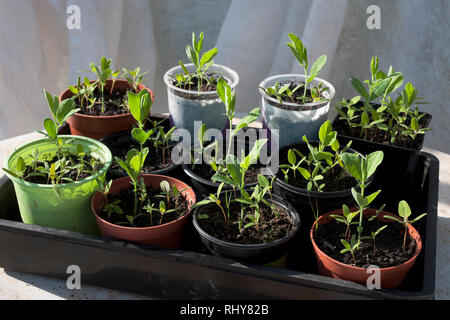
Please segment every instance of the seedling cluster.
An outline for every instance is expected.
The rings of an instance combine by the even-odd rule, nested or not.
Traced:
[[[259,115],[260,109],[256,108],[253,110],[238,123],[234,129],[232,125],[235,113],[236,94],[223,79],[219,79],[217,87],[218,94],[225,106],[227,116],[230,124],[228,144],[226,148],[225,161],[216,158],[219,154],[217,141],[209,145],[216,148],[215,157],[208,162],[215,173],[211,179],[214,182],[220,183],[216,194],[212,194],[206,199],[195,204],[194,207],[203,206],[214,202],[220,209],[224,217],[224,222],[229,224],[231,204],[236,203],[240,204],[240,210],[241,214],[238,223],[239,229],[253,227],[259,230],[260,219],[261,215],[261,206],[264,205],[270,208],[274,214],[274,216],[278,215],[278,209],[272,198],[272,188],[275,177],[270,182],[265,176],[258,174],[258,183],[250,190],[246,189],[245,182],[245,177],[251,165],[255,164],[259,158],[261,150],[267,142],[267,139],[260,139],[255,142],[250,152],[246,155],[243,151],[240,161],[231,149],[233,140],[240,130],[247,127],[257,119]],[[204,144],[204,134],[207,129],[203,126],[199,132],[199,141],[202,148]],[[232,189],[232,192],[222,192],[225,185]],[[197,218],[204,219],[210,218],[206,215],[199,214]],[[251,212],[244,215],[246,208]],[[222,199],[225,199],[225,208],[222,204]],[[265,199],[267,194],[269,200]]]
[[[75,86],[69,86],[69,90],[74,94],[73,100],[77,102],[81,110],[89,110],[98,104],[101,105],[101,114],[106,113],[106,103],[113,103],[117,109],[123,109],[128,113],[129,109],[126,101],[120,100],[107,99],[105,95],[105,88],[110,78],[112,83],[108,93],[110,97],[113,95],[116,82],[118,78],[123,77],[126,79],[131,88],[129,91],[136,93],[139,91],[139,86],[142,82],[144,75],[148,72],[140,73],[142,68],[138,67],[132,71],[125,68],[117,70],[113,70],[111,67],[112,60],[102,56],[99,66],[94,63],[89,63],[89,72],[93,73],[98,79],[94,81],[90,81],[86,76],[82,79],[78,76],[77,85]],[[99,97],[97,94],[99,91]]]
[[[58,131],[65,121],[80,109],[75,109],[75,104],[73,100],[69,99],[59,102],[59,98],[44,90],[45,96],[53,119],[46,118],[43,123],[45,131],[37,131],[47,137],[51,143],[55,145],[55,154],[54,158],[51,154],[42,154],[36,148],[27,160],[20,156],[18,156],[15,172],[4,167],[3,170],[15,177],[28,181],[47,184],[51,184],[54,188],[56,194],[59,196],[58,185],[65,183],[71,183],[95,174],[103,165],[100,161],[96,160],[81,144],[76,144],[76,152],[67,147],[72,141],[71,139],[64,141],[59,136]]]
[[[380,193],[381,189],[369,195],[365,195],[365,191],[367,187],[367,182],[374,173],[383,160],[383,152],[377,151],[364,157],[359,154],[343,153],[342,160],[346,168],[358,183],[360,191],[352,188],[352,195],[359,210],[351,211],[347,205],[343,204],[342,215],[330,215],[336,222],[346,224],[346,230],[344,234],[344,238],[340,240],[344,248],[341,251],[342,255],[350,251],[355,265],[357,264],[355,257],[356,252],[360,249],[361,244],[363,240],[370,240],[373,244],[373,254],[376,255],[376,237],[390,225],[384,225],[364,236],[363,220],[365,211]],[[408,226],[422,218],[427,214],[425,213],[410,221],[407,219],[411,215],[411,211],[406,201],[402,200],[399,204],[399,215],[403,220],[391,215],[383,215],[383,217],[401,223],[404,227],[403,247],[406,248],[406,241],[408,233]],[[370,221],[378,218],[380,222],[379,216],[384,206],[378,210],[376,214],[366,218]],[[356,225],[356,234],[351,232],[355,230],[351,227]],[[353,220],[358,217],[358,222]]]
[[[277,99],[282,106],[283,101],[294,103],[304,103],[328,101],[323,94],[329,88],[325,88],[322,82],[315,86],[311,86],[310,83],[318,76],[325,65],[327,60],[327,56],[323,55],[318,58],[309,69],[309,64],[307,50],[302,41],[295,34],[289,33],[290,42],[286,43],[292,53],[304,70],[304,74],[305,78],[304,82],[297,84],[292,83],[282,84],[276,82],[274,87],[261,88],[267,95]],[[302,95],[293,95],[299,90],[303,91]],[[309,97],[307,94],[309,88]]]
[[[339,119],[347,125],[352,135],[362,137],[367,140],[370,137],[376,137],[381,134],[386,137],[391,144],[399,144],[403,139],[408,138],[415,140],[418,135],[422,135],[430,129],[422,127],[419,123],[426,114],[419,112],[418,105],[423,104],[423,98],[418,97],[418,93],[415,87],[411,83],[407,83],[402,91],[399,90],[405,80],[401,72],[396,72],[390,67],[387,74],[379,69],[379,60],[376,56],[372,58],[370,66],[371,75],[371,79],[363,82],[353,77],[350,78],[351,84],[360,95],[349,100],[343,99],[335,108],[339,114]]]
[[[186,54],[189,60],[195,66],[195,72],[189,72],[181,60],[178,62],[185,73],[175,74],[176,86],[189,91],[195,84],[199,92],[206,91],[213,91],[217,83],[217,79],[215,76],[208,74],[208,70],[214,63],[213,58],[218,54],[218,49],[214,48],[202,54],[201,52],[203,47],[204,34],[201,32],[198,38],[195,33],[192,33],[192,45],[186,45]]]

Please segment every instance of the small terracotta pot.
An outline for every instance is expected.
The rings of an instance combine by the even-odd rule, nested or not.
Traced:
[[[366,284],[368,279],[371,275],[365,268],[361,268],[348,265],[333,259],[320,250],[314,239],[314,231],[317,222],[321,226],[330,222],[334,219],[329,215],[342,215],[342,208],[328,213],[321,216],[313,225],[310,232],[310,237],[317,260],[317,270],[318,274],[335,278]],[[408,231],[410,236],[416,241],[416,250],[415,254],[411,259],[399,265],[385,268],[380,268],[380,284],[382,288],[391,289],[397,288],[404,280],[408,272],[414,264],[422,249],[422,243],[420,235],[414,227],[409,225]],[[376,209],[367,208],[364,213],[365,217],[369,217],[376,214]],[[382,213],[383,217],[387,215],[396,216],[392,214],[384,211]],[[386,218],[378,218],[381,220],[387,222]]]
[[[80,113],[76,113],[67,120],[72,135],[76,135],[89,137],[98,140],[107,135],[118,132],[123,131],[131,130],[136,123],[135,119],[132,117],[131,113],[109,116],[99,116],[85,115]],[[117,79],[114,84],[114,89],[129,90],[131,87],[127,81],[122,79]],[[69,98],[73,97],[74,94],[67,88],[60,96],[60,102]],[[138,87],[139,91],[145,89],[150,92],[150,93],[153,102],[155,98],[154,94],[150,89],[141,84]],[[110,90],[113,81],[109,78],[105,87],[105,91]]]
[[[91,203],[91,208],[95,216],[98,225],[104,237],[110,237],[135,242],[173,249],[179,249],[181,242],[183,229],[191,213],[191,211],[174,221],[162,225],[149,227],[140,228],[126,227],[113,224],[101,218],[98,213],[101,211],[106,203],[106,198],[101,192],[97,192],[92,198]],[[171,186],[176,185],[179,190],[190,187],[179,180],[167,176],[148,174],[141,175],[148,188],[154,189],[159,189],[161,181],[166,180]],[[113,181],[110,190],[110,194],[118,194],[120,191],[129,187],[131,181],[129,177],[125,177]],[[192,188],[182,192],[188,202],[188,208],[195,204],[196,200],[195,194]]]

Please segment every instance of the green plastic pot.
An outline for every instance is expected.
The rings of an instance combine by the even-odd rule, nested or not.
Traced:
[[[93,157],[105,163],[104,167],[96,174],[77,182],[58,185],[59,197],[56,193],[52,185],[38,184],[27,182],[7,174],[13,183],[23,223],[74,231],[87,234],[100,234],[94,216],[91,211],[90,204],[91,197],[99,188],[98,181],[104,181],[105,175],[111,164],[112,155],[109,149],[103,144],[95,140],[86,137],[60,136],[64,144],[64,149],[76,151],[76,145],[81,144],[85,150],[90,152]],[[56,152],[56,147],[46,137],[24,145],[16,150],[6,159],[5,167],[14,172],[19,155],[29,164],[32,160],[32,152],[38,148],[41,158],[49,155],[53,156]]]

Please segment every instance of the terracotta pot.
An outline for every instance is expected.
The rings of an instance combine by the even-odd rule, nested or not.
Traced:
[[[191,214],[191,211],[183,216],[176,220],[162,225],[149,227],[140,228],[126,227],[113,224],[101,218],[98,214],[103,208],[106,203],[106,198],[102,193],[98,192],[92,197],[91,204],[91,208],[94,213],[97,223],[104,237],[111,237],[128,241],[142,243],[162,247],[174,249],[178,249],[181,244],[183,229]],[[167,176],[148,174],[142,175],[147,187],[154,189],[160,189],[160,182],[164,180],[168,181],[171,186],[176,185],[180,190],[189,186],[179,180]],[[110,194],[116,194],[129,187],[131,181],[129,177],[125,177],[113,181],[112,185],[110,189]],[[195,194],[192,188],[182,192],[188,202],[188,208],[195,204],[196,200]]]
[[[105,136],[117,132],[131,130],[136,123],[136,122],[130,113],[110,116],[99,116],[85,115],[80,113],[76,113],[67,120],[72,135],[84,136],[99,140]],[[116,79],[114,86],[115,89],[127,90],[131,88],[131,87],[127,81],[122,79]],[[74,94],[67,88],[60,96],[60,101],[73,97]],[[155,98],[154,94],[150,89],[141,84],[138,87],[139,91],[145,89],[150,92],[153,102]],[[105,91],[110,89],[112,84],[112,80],[107,80],[107,83],[105,87]]]
[[[314,230],[316,226],[316,223],[319,223],[319,227],[332,221],[331,214],[342,215],[342,208],[323,215],[315,222],[310,231],[310,237],[317,260],[317,270],[318,274],[335,278],[366,284],[368,277],[372,275],[364,268],[361,268],[348,265],[333,259],[320,250],[314,239]],[[412,258],[405,262],[396,266],[384,268],[380,268],[380,284],[382,288],[391,289],[397,288],[404,280],[408,272],[414,264],[422,249],[422,243],[420,235],[414,227],[409,225],[408,231],[410,236],[416,241],[416,252]],[[370,208],[365,210],[364,214],[367,218],[376,214],[376,210]],[[383,211],[382,213],[383,217],[387,215],[394,216],[393,214]],[[388,219],[379,218],[387,223]]]

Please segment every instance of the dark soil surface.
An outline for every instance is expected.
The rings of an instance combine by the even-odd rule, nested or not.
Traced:
[[[190,168],[193,172],[193,173],[202,178],[207,180],[211,180],[212,176],[216,173],[211,167],[210,165],[206,164],[198,164],[194,166],[193,170],[191,165]],[[251,184],[256,183],[258,182],[257,177],[259,173],[260,175],[262,167],[263,168],[265,168],[265,166],[260,164],[255,164],[250,166],[248,172],[247,170],[244,180],[246,185],[247,184]]]
[[[65,172],[62,179],[61,183],[70,183],[82,180],[87,178],[96,173],[103,168],[104,163],[97,162],[95,166],[95,170],[93,170],[89,163],[93,157],[89,156],[85,156],[84,158],[85,164],[86,162],[85,168],[89,169],[89,171],[80,171],[77,169],[70,169]],[[47,174],[42,173],[41,175],[34,175],[30,177],[26,177],[30,174],[37,172],[31,165],[28,165],[24,175],[25,181],[38,184],[53,184]],[[37,162],[36,168],[43,167],[45,166],[44,160],[47,162],[49,167],[54,163],[58,161],[56,154],[53,158],[48,157],[42,161]],[[71,154],[67,152],[63,152],[63,156],[64,156],[70,161],[71,165],[80,163],[78,156]],[[59,170],[57,168],[57,173]]]
[[[303,97],[304,90],[303,86],[293,93],[292,97],[286,96],[288,95],[283,94],[282,99],[283,102],[302,104],[303,103],[309,103],[313,102],[313,99],[311,94],[311,90],[309,89],[306,90],[306,100],[300,99],[298,99]],[[281,81],[280,83],[279,81],[280,88],[284,86],[285,85],[289,84],[289,88],[292,92],[298,85],[305,83],[302,81]],[[325,99],[323,92],[320,94],[321,98]],[[274,97],[272,97],[276,99],[278,98]]]
[[[383,222],[376,219],[370,222],[366,218],[363,222],[363,235],[370,235],[371,231],[375,231],[388,223],[388,227],[379,233],[376,239],[376,256],[374,252],[373,240],[363,240],[359,250],[355,253],[356,267],[366,268],[370,265],[376,265],[383,268],[399,265],[407,261],[414,256],[416,249],[416,242],[407,234],[406,248],[403,248],[403,242],[404,230],[403,226],[398,223],[392,222]],[[351,253],[340,254],[340,252],[344,247],[339,239],[345,239],[344,234],[346,230],[345,224],[333,221],[320,227],[315,236],[316,243],[321,250],[330,257],[346,264],[355,266]],[[352,234],[357,234],[356,226],[352,226]]]
[[[179,194],[176,198],[172,194],[170,197],[170,203],[165,200],[167,210],[176,209],[176,211],[164,213],[162,216],[159,211],[153,211],[151,215],[143,208],[146,204],[138,200],[138,210],[132,226],[125,216],[133,214],[134,202],[134,191],[132,185],[127,189],[123,190],[116,195],[108,195],[108,202],[109,204],[119,200],[118,206],[123,210],[123,214],[113,213],[108,217],[107,211],[103,210],[99,213],[100,217],[111,223],[127,227],[147,227],[165,224],[176,220],[189,213],[188,207],[188,203],[183,195]],[[161,190],[152,190],[148,189],[147,192],[148,196],[146,197],[153,203],[155,208],[159,208],[159,203],[164,199],[157,197]]]
[[[324,179],[320,181],[320,184],[325,183],[325,186],[322,190],[325,192],[330,192],[348,190],[353,187],[357,187],[355,180],[346,170],[342,168],[337,164],[333,169],[328,171],[324,176]],[[294,179],[294,174],[293,170],[289,170],[288,179],[287,183],[295,187],[307,190],[308,181],[297,171]],[[282,153],[280,153],[280,164],[289,164],[287,159],[288,149],[284,149]],[[310,153],[306,145],[299,145],[294,148],[298,150],[304,155],[306,156]],[[281,180],[286,182],[284,174],[280,168],[277,174],[277,178]],[[298,162],[301,158],[296,154]],[[306,168],[306,164],[303,164],[302,167]]]
[[[348,136],[389,145],[414,149],[417,149],[424,138],[424,135],[418,135],[414,140],[408,136],[402,135],[398,137],[394,144],[391,143],[391,136],[388,132],[375,128],[369,129],[361,134],[361,128],[353,128],[348,125],[347,121],[343,120],[339,120],[339,114],[333,124],[333,127],[339,134]],[[426,114],[422,119],[419,120],[419,128],[424,128],[428,127],[430,119]],[[360,117],[353,119],[351,123],[360,123]],[[387,118],[386,123],[388,123],[391,119],[390,114]],[[408,120],[404,123],[409,126],[410,124],[410,120]],[[369,115],[370,121],[373,121],[371,115]]]
[[[208,219],[198,219],[199,226],[207,233],[212,236],[221,240],[234,243],[245,244],[256,244],[273,242],[286,236],[293,230],[294,224],[291,217],[288,212],[283,209],[278,207],[279,213],[277,217],[270,207],[263,205],[261,208],[261,215],[258,228],[254,226],[247,228],[239,229],[239,219],[241,212],[241,206],[237,203],[232,203],[230,210],[230,217],[228,222],[226,222],[223,214],[219,207],[215,204],[204,206],[198,212],[203,215],[207,215]],[[244,226],[251,221],[246,217],[241,225]],[[247,208],[244,213],[244,217],[248,214],[254,214]]]
[[[83,101],[83,108],[81,108],[80,103],[78,99],[75,99],[76,107],[81,109],[79,113],[92,116],[111,116],[124,114],[129,113],[128,109],[126,105],[127,99],[127,90],[122,90],[114,89],[111,95],[110,90],[105,87],[104,94],[105,107],[105,111],[106,112],[102,113],[102,100],[100,91],[98,87],[94,92],[95,97],[97,97],[96,102],[93,107],[89,108],[86,107],[86,101]],[[133,92],[133,89],[128,89]]]
[[[179,84],[175,76],[172,80],[173,85],[185,90],[194,91],[199,91],[199,86],[200,84],[201,91],[204,92],[213,92],[217,90],[217,83],[219,78],[220,78],[217,74],[211,73],[207,73],[206,75],[210,80],[209,82],[204,78],[201,79],[201,84],[196,74],[191,74],[191,80],[192,84]]]

